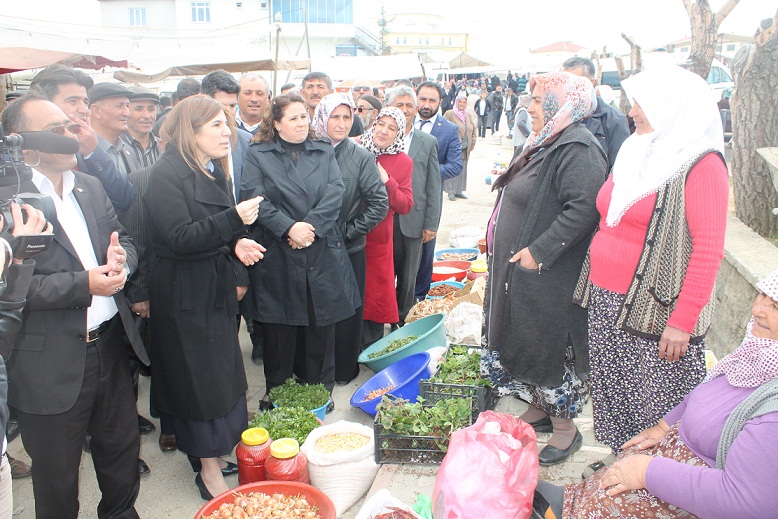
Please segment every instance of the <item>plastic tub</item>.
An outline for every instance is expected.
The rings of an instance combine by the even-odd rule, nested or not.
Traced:
[[[431,278],[432,282],[448,280],[453,278],[457,281],[460,281],[464,279],[467,271],[470,267],[470,261],[435,261],[433,264],[433,270]],[[439,272],[439,268],[445,268],[445,270],[450,270],[450,272]]]
[[[416,401],[419,394],[419,381],[430,378],[431,374],[429,368],[431,357],[429,353],[421,352],[407,357],[398,361],[377,373],[356,390],[350,401],[351,405],[359,408],[372,417],[376,416],[376,407],[381,400],[383,395],[364,402],[365,396],[372,391],[390,386],[394,386],[387,394],[406,399],[412,402]]]
[[[441,281],[432,283],[431,282],[430,289],[434,287],[441,285],[447,285],[455,287],[458,290],[464,287],[466,283],[455,281]],[[445,296],[437,296],[427,295],[427,299],[438,299]]]
[[[479,249],[475,248],[449,248],[447,249],[442,249],[435,252],[435,259],[438,261],[458,261],[456,260],[447,260],[442,255],[448,253],[461,254],[470,254],[464,261],[472,261],[476,259],[479,253]]]
[[[482,254],[486,252],[487,245],[486,244],[486,238],[480,238],[477,243],[478,243],[478,248],[480,253]]]
[[[261,482],[250,483],[227,491],[208,502],[195,514],[195,519],[201,519],[216,511],[224,503],[230,503],[234,501],[237,492],[247,495],[252,492],[261,492],[267,494],[279,493],[289,496],[301,495],[312,505],[318,508],[318,512],[322,519],[336,519],[335,506],[329,497],[319,490],[312,486],[304,483],[279,481],[265,481]]]
[[[396,362],[413,354],[423,352],[433,347],[446,345],[445,313],[437,313],[407,324],[371,345],[359,355],[358,361],[376,373]],[[417,339],[399,349],[376,358],[370,359],[369,354],[383,350],[392,340],[402,339],[411,335],[416,335]]]

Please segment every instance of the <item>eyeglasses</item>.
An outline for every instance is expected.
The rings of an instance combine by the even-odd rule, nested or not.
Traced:
[[[371,89],[371,87],[367,86],[357,86],[353,87],[353,90],[358,91],[370,91]]]
[[[81,125],[77,123],[66,125],[60,125],[49,128],[47,131],[59,135],[64,135],[66,130],[72,134],[76,135],[81,133],[82,129]]]
[[[357,107],[357,112],[361,113],[364,111],[372,111],[376,109],[372,108]]]

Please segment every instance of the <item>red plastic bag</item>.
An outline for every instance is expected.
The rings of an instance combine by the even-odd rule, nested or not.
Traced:
[[[530,518],[534,491],[537,485],[539,468],[536,434],[531,426],[513,415],[488,411],[480,413],[476,424],[452,433],[447,453],[440,466],[433,490],[433,519],[481,519],[485,518],[524,519]]]

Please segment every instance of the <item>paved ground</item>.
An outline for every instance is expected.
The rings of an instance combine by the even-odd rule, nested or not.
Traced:
[[[142,436],[141,456],[151,466],[151,474],[142,479],[137,509],[141,517],[152,518],[191,519],[203,503],[193,483],[194,476],[183,453],[162,454],[157,445],[158,433]],[[470,160],[468,176],[468,200],[444,201],[438,244],[439,249],[447,247],[449,231],[467,224],[485,228],[494,202],[494,194],[484,180],[496,158],[509,159],[512,154],[512,145],[488,138],[478,141]],[[396,497],[413,504],[418,493],[432,494],[435,472],[435,466],[410,465],[406,466],[383,466],[371,492],[386,486]],[[584,447],[565,464],[541,471],[541,478],[560,483],[577,482],[585,465],[603,457],[608,450],[594,442],[591,421],[591,407],[576,422],[584,437]],[[327,424],[342,419],[367,424],[372,420],[360,410],[349,407],[350,394],[373,374],[364,367],[358,378],[348,386],[335,388],[334,394],[336,410],[326,418]],[[96,482],[90,455],[84,453],[80,470],[81,486],[81,518],[94,518],[100,495]],[[264,379],[261,366],[252,364],[249,357],[251,348],[248,336],[242,329],[241,340],[249,383],[248,397],[250,410],[254,410],[264,390]],[[14,481],[14,516],[19,519],[34,518],[34,508],[31,478]],[[522,413],[526,406],[514,398],[504,398],[496,406],[500,412]],[[139,406],[141,413],[148,417],[149,379],[141,378]],[[9,444],[8,452],[13,456],[29,462],[20,438]],[[346,519],[354,518],[362,501],[342,516]],[[232,476],[227,482],[237,487],[237,476]],[[539,435],[541,444],[548,439],[548,435]]]

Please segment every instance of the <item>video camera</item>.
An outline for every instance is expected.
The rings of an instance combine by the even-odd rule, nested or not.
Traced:
[[[10,242],[16,259],[25,259],[46,251],[53,238],[51,234],[11,236],[16,224],[11,211],[11,202],[15,201],[20,205],[27,204],[42,212],[47,221],[54,222],[57,218],[56,206],[50,196],[38,193],[19,193],[22,183],[32,178],[32,169],[24,162],[22,150],[29,149],[47,153],[75,154],[78,150],[78,141],[48,132],[26,132],[5,136],[0,124],[0,214],[3,218],[0,222],[0,236]],[[27,214],[22,210],[23,220],[22,224],[26,222]]]

